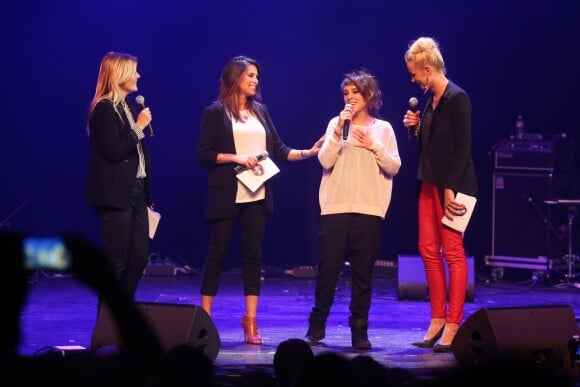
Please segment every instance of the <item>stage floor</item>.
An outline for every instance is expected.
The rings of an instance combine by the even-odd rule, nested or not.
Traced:
[[[278,344],[289,338],[303,338],[307,329],[307,316],[313,304],[314,278],[299,278],[284,274],[283,270],[270,269],[265,272],[257,320],[264,343],[260,346],[244,344],[240,322],[245,308],[239,269],[223,274],[218,295],[215,300],[211,318],[218,332],[221,346],[214,362],[218,374],[225,377],[259,369],[271,372],[274,353]],[[410,343],[422,339],[429,322],[429,302],[424,299],[403,300],[398,298],[397,275],[386,270],[383,274],[375,277],[372,304],[369,320],[369,337],[374,349],[365,352],[353,350],[348,322],[350,294],[350,284],[347,274],[342,276],[336,291],[336,298],[329,317],[324,345],[313,348],[315,355],[327,351],[337,351],[350,357],[366,353],[385,366],[407,368],[420,378],[429,378],[458,363],[453,353],[435,353],[431,350],[413,347]],[[21,338],[19,352],[24,355],[44,354],[50,347],[78,345],[90,349],[91,332],[95,323],[97,296],[73,276],[38,272],[30,278],[28,299],[21,315]],[[568,305],[573,309],[576,323],[580,314],[580,289],[573,283],[545,284],[532,281],[489,282],[478,279],[474,285],[474,299],[466,303],[464,320],[479,309],[530,306],[547,306]],[[199,272],[172,276],[144,276],[140,284],[136,299],[140,302],[199,305]],[[539,337],[545,332],[535,332]]]

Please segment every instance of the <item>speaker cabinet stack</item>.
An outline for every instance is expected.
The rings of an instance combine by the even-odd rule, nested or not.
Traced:
[[[497,256],[526,257],[531,258],[546,257],[550,255],[549,250],[551,235],[555,230],[551,230],[551,207],[546,205],[544,201],[556,197],[560,191],[561,179],[551,173],[524,173],[509,171],[494,171],[493,180],[492,249],[492,255]]]
[[[493,175],[491,256],[486,256],[486,265],[539,270],[546,270],[550,259],[555,259],[561,257],[562,235],[559,221],[546,201],[555,199],[568,198],[572,195],[574,180],[571,142],[564,138],[555,138],[549,141],[531,140],[500,140],[495,147],[495,167]]]

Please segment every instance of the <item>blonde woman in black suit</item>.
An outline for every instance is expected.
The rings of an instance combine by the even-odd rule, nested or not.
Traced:
[[[460,192],[473,196],[477,195],[478,186],[471,151],[472,130],[471,123],[471,102],[467,92],[447,78],[445,64],[437,42],[431,37],[420,37],[409,45],[404,57],[412,81],[430,96],[423,111],[407,111],[402,122],[410,131],[411,137],[416,138],[419,146],[418,193],[418,222],[419,228],[418,249],[424,264],[430,298],[431,314],[430,324],[423,340],[413,343],[417,347],[432,348],[437,352],[450,352],[452,343],[462,321],[468,277],[468,269],[462,233],[444,225],[441,220],[444,216],[452,220],[454,216],[462,216],[467,212],[464,203],[456,201],[456,194]],[[444,264],[449,268],[449,298],[447,301],[445,271]]]
[[[137,58],[125,53],[109,52],[102,58],[94,96],[90,104],[88,122],[88,131],[90,150],[85,199],[87,204],[94,208],[100,223],[104,250],[129,297],[133,298],[147,263],[149,244],[147,207],[153,207],[150,192],[150,159],[144,139],[145,135],[143,130],[151,123],[152,117],[150,108],[144,108],[137,115],[127,100],[127,96],[138,90],[137,83],[141,75],[137,71]]]

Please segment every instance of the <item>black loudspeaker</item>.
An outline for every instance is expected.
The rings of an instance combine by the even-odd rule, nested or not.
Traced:
[[[498,307],[481,309],[472,314],[459,329],[455,337],[451,348],[456,360],[460,363],[469,365],[506,359],[528,361],[536,363],[541,362],[558,366],[568,364],[568,340],[580,332],[572,308],[567,305],[554,305],[552,306],[539,306],[507,308]]]
[[[569,193],[566,176],[547,173],[534,174],[530,173],[498,172],[493,173],[492,224],[492,231],[491,256],[498,256],[534,258],[543,257],[554,259],[560,257],[559,233],[558,228],[560,221],[552,216],[553,209],[544,201],[556,198],[565,198]]]
[[[420,256],[412,255],[398,255],[397,270],[398,270],[397,285],[397,294],[398,300],[429,300],[428,289],[423,261]],[[466,295],[466,301],[470,302],[474,301],[474,276],[474,256],[467,256],[468,276],[468,285]],[[447,266],[445,263],[446,277],[449,278]]]
[[[201,307],[193,305],[160,303],[136,302],[136,306],[150,324],[152,329],[156,333],[161,345],[166,352],[178,345],[183,344],[191,345],[199,349],[209,358],[213,361],[217,356],[221,345],[221,341],[216,328],[211,318]],[[115,322],[108,307],[103,304],[97,318],[91,341],[91,346],[93,350],[106,345],[114,345],[118,347],[122,345]]]

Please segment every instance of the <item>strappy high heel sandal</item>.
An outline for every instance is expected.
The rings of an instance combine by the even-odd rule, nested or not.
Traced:
[[[257,324],[257,318],[244,315],[241,324],[244,330],[244,341],[248,344],[261,345],[263,341],[260,335]]]

